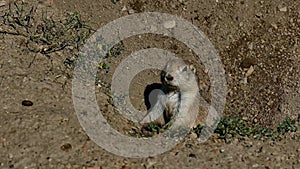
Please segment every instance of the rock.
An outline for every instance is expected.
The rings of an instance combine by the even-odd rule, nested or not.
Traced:
[[[273,23],[271,23],[271,26],[275,28],[275,29],[279,29],[278,28],[277,24]]]
[[[146,169],[147,168],[150,168],[151,167],[157,163],[155,160],[155,159],[148,158],[147,160],[147,164],[145,164]]]
[[[274,156],[276,156],[280,154],[276,152],[272,152],[271,155]]]
[[[13,154],[9,154],[8,157],[10,159],[12,159],[14,157]]]
[[[69,163],[65,166],[67,169],[71,169],[72,167],[73,166]]]
[[[257,18],[262,18],[263,14],[260,12],[259,11],[256,15]]]
[[[196,158],[196,155],[192,153],[191,152],[188,156],[188,157],[195,158]]]
[[[258,121],[256,118],[255,118],[253,121],[255,125]]]
[[[190,135],[191,139],[197,139],[197,134],[193,132],[192,131]]]
[[[32,106],[33,104],[33,102],[29,100],[23,100],[22,103],[23,106]]]
[[[176,22],[173,20],[169,21],[165,21],[163,24],[163,25],[166,29],[170,29],[175,27],[176,26]]]
[[[128,14],[132,14],[136,12],[132,9],[129,9],[128,12]]]
[[[126,11],[127,10],[126,6],[122,6],[124,7],[120,10],[122,11]]]
[[[72,150],[72,145],[68,143],[65,144],[60,147],[61,149],[62,150],[68,152],[71,148]]]
[[[279,7],[279,11],[283,12],[287,12],[287,7],[286,6],[284,7]]]
[[[247,77],[248,77],[254,72],[254,68],[255,67],[251,66],[250,67],[247,71],[245,75]]]

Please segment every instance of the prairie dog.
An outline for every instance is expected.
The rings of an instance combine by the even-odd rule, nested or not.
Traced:
[[[155,104],[150,110],[141,122],[142,123],[148,123],[153,121],[161,125],[164,125],[170,121],[173,116],[182,111],[185,116],[196,111],[198,114],[199,104],[198,100],[199,94],[199,90],[197,80],[195,73],[196,72],[195,68],[191,65],[187,65],[183,60],[179,59],[173,59],[168,61],[161,73],[161,77],[162,89],[163,93],[159,94],[157,100]],[[194,124],[190,124],[192,125],[188,127],[194,127]]]

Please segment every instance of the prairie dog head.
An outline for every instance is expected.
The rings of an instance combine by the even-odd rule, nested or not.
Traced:
[[[161,74],[161,80],[164,86],[166,86],[168,90],[171,90],[190,91],[198,87],[195,74],[196,70],[193,65],[187,65],[183,60],[179,59],[173,59],[169,61],[168,61],[163,70]]]

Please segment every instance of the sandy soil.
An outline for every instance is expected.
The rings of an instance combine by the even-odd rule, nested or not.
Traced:
[[[213,137],[202,145],[191,134],[180,144],[170,151],[155,157],[139,159],[125,158],[109,153],[90,140],[79,123],[73,106],[72,95],[72,68],[64,65],[65,58],[72,58],[71,52],[59,51],[46,55],[30,52],[23,44],[23,37],[0,34],[0,100],[1,104],[0,113],[0,135],[2,143],[0,147],[0,168],[89,168],[93,169],[102,168],[252,168],[300,168],[300,135],[299,131],[287,134],[282,141],[263,141],[247,138],[243,141],[235,140],[230,143],[225,143]],[[78,11],[84,20],[96,30],[113,20],[132,13],[151,11],[164,12],[180,16],[196,25],[206,34],[218,51],[225,68],[228,87],[228,94],[225,115],[240,116],[253,126],[272,127],[277,126],[287,115],[299,122],[300,82],[300,3],[296,1],[280,0],[253,1],[235,0],[212,0],[208,1],[186,0],[169,0],[163,1],[137,0],[121,0],[115,4],[109,0],[95,1],[91,0],[35,1],[27,0],[26,5],[36,4],[40,11],[46,10],[58,16],[62,15],[67,11],[71,12]],[[139,37],[131,37],[123,42],[125,47],[120,56],[106,59],[111,69],[108,73],[98,78],[109,85],[115,67],[131,52],[145,48],[157,47],[169,50],[188,62],[193,62],[195,55],[187,47],[173,39],[154,35],[147,35]],[[145,110],[143,95],[146,86],[152,83],[159,82],[158,72],[150,70],[140,73],[133,81],[130,90],[132,102],[137,109]],[[109,98],[107,89],[98,87],[96,92],[99,105],[113,127],[128,130],[132,128],[131,123],[122,119],[116,114]],[[209,86],[203,65],[199,64],[196,69],[202,86],[201,93],[206,100],[210,100]],[[254,69],[253,73],[245,80],[245,74],[251,65]],[[29,100],[33,102],[33,106],[22,106],[22,100]],[[7,10],[6,6],[1,6],[0,11]]]

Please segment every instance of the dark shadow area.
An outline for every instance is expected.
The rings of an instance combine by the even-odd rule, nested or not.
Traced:
[[[150,110],[152,106],[156,103],[157,99],[158,96],[161,91],[162,93],[161,87],[162,89],[162,84],[158,83],[152,83],[154,84],[147,85],[145,90],[144,92],[144,96],[145,104],[147,108],[147,110]]]

